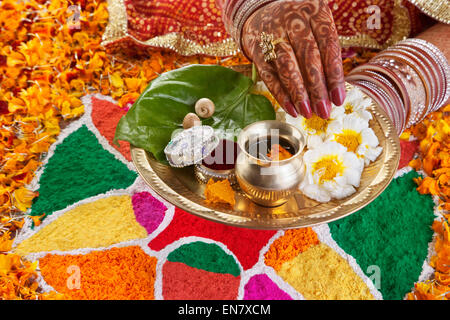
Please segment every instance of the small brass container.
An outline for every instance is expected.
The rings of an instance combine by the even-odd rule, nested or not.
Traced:
[[[222,180],[226,179],[229,180],[231,186],[237,183],[235,175],[235,171],[234,169],[222,170],[214,170],[207,167],[201,164],[196,164],[194,167],[194,173],[199,182],[206,184],[208,183],[209,179],[212,179],[216,181],[218,180]]]
[[[305,137],[298,129],[287,123],[274,120],[256,122],[243,129],[238,138],[238,143],[241,151],[237,159],[235,171],[237,180],[241,188],[250,200],[260,205],[268,207],[274,207],[279,206],[287,202],[292,195],[296,192],[305,172],[302,155],[305,145]],[[273,161],[264,154],[255,150],[252,146],[257,142],[269,138],[272,142],[282,141],[288,144],[294,150],[292,158],[278,161]]]

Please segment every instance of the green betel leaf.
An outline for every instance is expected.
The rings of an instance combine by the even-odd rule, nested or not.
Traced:
[[[249,93],[253,83],[251,79],[231,69],[214,65],[193,65],[165,73],[152,81],[127,113],[120,121],[117,126],[114,139],[115,144],[119,140],[128,141],[133,145],[144,149],[152,153],[158,161],[166,162],[164,149],[171,139],[172,133],[176,130],[182,129],[182,123],[186,113],[195,112],[194,105],[200,98],[209,98],[215,103],[215,111],[212,117],[207,119],[202,119],[202,124],[212,126],[223,138],[231,132],[237,133],[246,126],[254,122],[262,120],[275,120],[275,112],[270,102],[266,97]]]

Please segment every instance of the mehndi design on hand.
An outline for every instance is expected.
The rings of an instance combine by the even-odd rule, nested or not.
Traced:
[[[330,99],[335,105],[341,105],[345,99],[344,78],[341,56],[341,50],[333,18],[326,1],[322,0],[304,0],[302,1],[276,1],[266,5],[253,13],[245,23],[242,34],[242,42],[244,53],[253,60],[261,77],[269,89],[278,101],[288,113],[295,117],[299,113],[309,119],[313,112],[324,118],[329,118],[331,107]],[[262,32],[273,35],[274,39],[282,38],[288,41],[275,44],[275,50],[277,58],[270,62],[266,62],[260,46],[260,40]]]

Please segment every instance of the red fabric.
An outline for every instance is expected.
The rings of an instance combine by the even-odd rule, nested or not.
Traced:
[[[223,243],[237,258],[245,270],[250,268],[258,261],[260,250],[276,232],[272,231],[255,230],[233,227],[199,218],[176,207],[174,216],[172,221],[168,227],[154,239],[149,243],[149,247],[155,251],[159,251],[169,244],[183,237],[194,236],[202,237],[214,240]]]
[[[152,38],[170,33],[180,33],[186,38],[194,41],[203,45],[213,42],[219,42],[229,37],[222,22],[220,10],[215,6],[215,0],[125,0],[125,4],[128,17],[128,33],[140,41],[144,41]]]

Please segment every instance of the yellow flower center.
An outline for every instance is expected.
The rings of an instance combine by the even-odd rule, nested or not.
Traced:
[[[309,119],[305,119],[305,125],[307,128],[315,130],[318,134],[326,132],[329,122],[329,120],[323,119],[320,117],[314,114]]]
[[[344,129],[341,134],[335,134],[335,141],[346,147],[349,152],[355,152],[357,148],[358,148],[362,141],[362,139],[361,134],[353,130],[349,129]]]
[[[313,164],[313,174],[317,172],[320,176],[319,184],[322,184],[323,182],[333,180],[337,176],[343,173],[345,168],[341,160],[339,160],[338,156],[334,155],[328,155],[323,157],[318,161]]]
[[[349,114],[353,113],[354,109],[353,105],[349,103],[348,103],[344,106],[345,110],[345,114]]]

